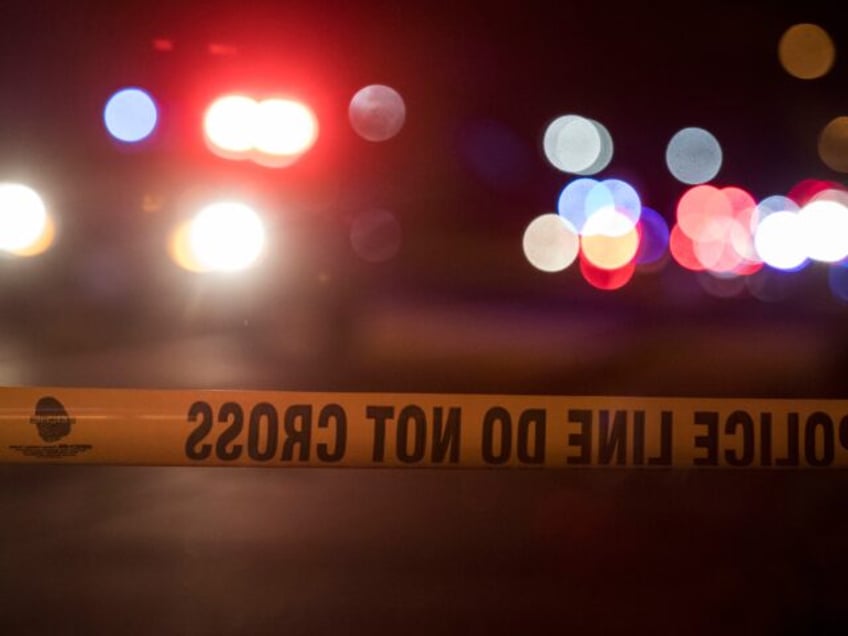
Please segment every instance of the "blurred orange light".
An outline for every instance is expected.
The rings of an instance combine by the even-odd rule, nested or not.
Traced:
[[[791,75],[800,79],[815,79],[823,76],[832,68],[835,58],[835,48],[832,40],[827,32],[819,26],[814,24],[805,23],[792,26],[781,37],[778,47],[778,57],[783,68]]]
[[[818,152],[822,162],[835,171],[848,174],[848,117],[841,116],[835,118],[828,123],[820,134],[818,145]]]
[[[602,233],[582,235],[580,239],[582,254],[591,264],[598,268],[608,270],[614,270],[624,267],[633,261],[639,248],[640,237],[638,229],[634,225],[626,233],[619,235],[613,235]]]
[[[21,257],[27,257],[36,256],[48,250],[52,245],[56,236],[56,226],[55,222],[49,214],[45,220],[45,224],[41,233],[34,242],[18,249],[9,250],[11,254]]]
[[[173,230],[169,238],[168,245],[168,252],[172,260],[179,266],[187,271],[196,272],[203,272],[208,270],[199,261],[194,254],[189,243],[189,239],[190,221],[184,221]]]

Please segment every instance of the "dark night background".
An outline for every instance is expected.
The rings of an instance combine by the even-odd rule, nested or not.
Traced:
[[[836,3],[551,3],[415,5],[395,3],[143,2],[6,2],[0,9],[0,181],[21,180],[41,190],[61,224],[57,244],[41,257],[0,261],[0,384],[16,385],[543,394],[848,398],[846,306],[831,295],[823,266],[765,282],[772,303],[749,294],[720,299],[707,293],[696,276],[670,261],[662,271],[641,273],[617,293],[594,290],[573,269],[553,276],[533,270],[521,253],[521,234],[530,219],[552,208],[568,177],[550,167],[539,152],[542,132],[552,117],[572,111],[599,120],[612,132],[616,154],[603,175],[627,179],[669,222],[683,189],[662,161],[668,138],[683,126],[704,126],[722,142],[725,163],[715,183],[742,186],[758,197],[785,192],[803,178],[843,180],[817,158],[816,138],[828,120],[848,113],[848,30]],[[4,633],[531,633],[842,634],[848,624],[844,472],[278,470],[30,466],[0,466],[0,630]],[[220,160],[207,153],[199,126],[202,110],[219,92],[288,89],[315,107],[322,128],[317,146],[298,163],[280,171]],[[269,212],[278,246],[258,270],[234,277],[199,276],[178,270],[163,249],[168,228],[192,200],[219,195],[248,197]],[[113,91],[128,84],[147,87],[160,103],[161,125],[151,141],[131,150],[112,143],[101,126],[101,108]],[[353,92],[369,83],[391,84],[406,99],[407,123],[396,139],[374,145],[356,137],[346,119]],[[811,82],[791,78],[777,62],[776,43],[789,25],[819,23],[836,42],[837,62],[828,76]],[[398,258],[377,265],[360,261],[349,247],[348,228],[356,212],[375,207],[391,210],[402,224],[403,242]],[[209,45],[231,46],[234,55],[210,55]],[[173,41],[173,51],[154,51],[157,37]]]

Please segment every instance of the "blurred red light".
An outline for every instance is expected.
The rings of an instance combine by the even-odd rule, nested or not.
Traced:
[[[684,268],[694,271],[703,271],[705,268],[698,259],[695,252],[695,244],[680,227],[677,223],[671,230],[669,241],[669,251],[676,262]]]
[[[584,278],[589,284],[598,289],[606,291],[613,291],[621,288],[631,280],[635,272],[636,264],[632,261],[623,267],[611,270],[597,267],[588,261],[581,254],[580,263],[580,270]]]

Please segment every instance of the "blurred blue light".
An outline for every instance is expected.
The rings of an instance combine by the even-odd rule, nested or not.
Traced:
[[[141,141],[150,135],[156,127],[158,116],[156,104],[148,93],[138,88],[126,88],[116,92],[108,101],[105,107],[103,116],[105,125],[109,133],[115,138],[121,141],[131,143]]]
[[[620,214],[626,217],[634,226],[638,223],[642,210],[640,198],[635,189],[627,183],[618,179],[605,179],[592,190],[587,198],[587,207],[589,215],[604,207],[612,206]]]
[[[571,182],[564,187],[559,197],[557,207],[559,215],[571,223],[578,233],[582,232],[589,215],[587,201],[589,193],[600,183],[594,179],[588,178],[580,178]]]
[[[628,221],[631,228],[638,223],[642,209],[640,198],[634,188],[625,182],[617,179],[606,179],[600,182],[591,178],[579,178],[566,185],[559,196],[557,207],[559,215],[571,223],[578,232],[582,233],[589,218],[602,210],[613,209]]]
[[[647,265],[655,263],[661,259],[667,252],[670,234],[667,222],[657,211],[647,207],[642,207],[640,220],[641,236],[640,246],[635,259],[638,265]]]
[[[828,281],[832,294],[838,299],[848,303],[848,262],[842,262],[831,266],[829,272]]]

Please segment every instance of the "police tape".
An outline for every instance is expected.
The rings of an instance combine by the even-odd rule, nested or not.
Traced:
[[[651,468],[848,468],[848,401],[804,400],[409,394],[51,388],[0,388],[0,461],[92,464],[301,467],[446,467],[469,468],[501,467],[554,468],[587,467]]]

